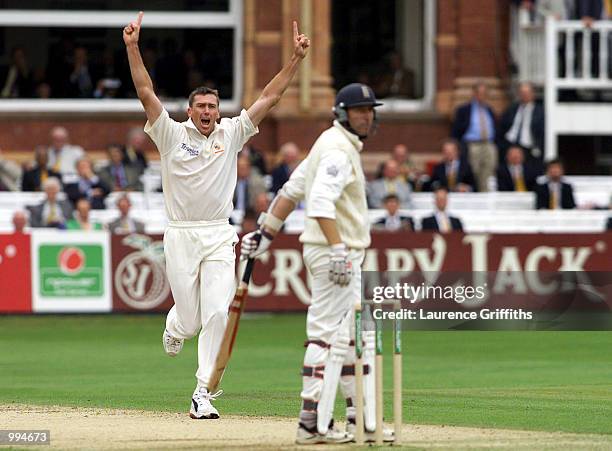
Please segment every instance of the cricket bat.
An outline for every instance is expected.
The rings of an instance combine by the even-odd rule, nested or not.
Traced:
[[[238,329],[240,318],[244,308],[248,291],[248,286],[254,266],[254,259],[249,257],[243,275],[229,308],[229,312],[227,325],[224,334],[216,359],[215,366],[210,377],[207,389],[210,393],[216,391],[229,361],[232,352]]]

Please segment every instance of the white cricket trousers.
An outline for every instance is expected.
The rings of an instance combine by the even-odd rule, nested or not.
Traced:
[[[196,377],[199,388],[207,386],[224,333],[227,322],[229,305],[235,293],[235,258],[234,245],[239,241],[233,226],[226,220],[187,222],[170,222],[164,234],[164,249],[167,273],[175,303],[167,315],[166,328],[173,337],[184,339],[190,339],[199,333],[198,346],[198,367]]]
[[[311,304],[308,309],[307,318],[307,331],[308,343],[304,360],[304,367],[306,371],[312,371],[312,375],[304,375],[301,397],[307,403],[318,402],[322,388],[323,380],[318,369],[324,367],[329,351],[329,346],[333,346],[339,334],[354,340],[354,329],[353,310],[355,303],[361,299],[361,267],[365,254],[364,250],[349,250],[349,258],[352,263],[352,277],[348,286],[340,286],[330,281],[329,276],[330,247],[326,246],[305,244],[303,250],[304,261],[311,276]],[[347,363],[354,363],[354,349],[347,349]],[[345,393],[345,397],[350,397],[350,393]]]

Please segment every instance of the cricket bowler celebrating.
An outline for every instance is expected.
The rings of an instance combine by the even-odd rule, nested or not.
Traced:
[[[305,229],[301,236],[305,264],[312,278],[312,301],[307,313],[307,349],[304,357],[302,403],[296,440],[297,444],[344,443],[352,440],[355,420],[354,335],[353,306],[361,299],[361,267],[366,249],[370,243],[370,229],[366,196],[366,183],[360,159],[363,141],[375,126],[375,107],[379,105],[371,88],[363,84],[353,83],[342,88],[337,94],[334,110],[336,119],[331,127],[322,133],[313,146],[308,156],[294,171],[289,180],[278,193],[269,210],[259,219],[260,229],[243,236],[241,251],[243,257],[257,257],[266,251],[285,219],[299,201],[305,198],[306,204]],[[374,354],[374,336],[365,333],[365,424],[370,439],[376,426],[375,421],[373,372]],[[339,382],[347,402],[347,432],[336,431],[332,426],[333,407]],[[386,441],[393,440],[392,432],[387,430],[384,435]]]
[[[192,397],[190,416],[195,419],[219,418],[218,410],[210,403],[222,392],[208,393],[207,385],[227,322],[228,307],[235,292],[234,267],[235,261],[234,246],[238,240],[235,230],[229,223],[228,219],[233,209],[232,200],[237,178],[237,156],[247,140],[258,132],[258,125],[273,106],[277,104],[298,69],[300,62],[306,55],[311,40],[298,32],[297,22],[293,22],[294,49],[290,60],[263,90],[260,96],[248,110],[242,110],[238,117],[220,119],[218,91],[205,87],[197,88],[189,95],[188,120],[181,123],[172,120],[156,95],[150,78],[143,63],[138,44],[143,12],[122,30],[126,47],[132,78],[147,117],[145,132],[152,138],[161,155],[163,193],[169,224],[164,236],[164,247],[167,274],[171,287],[175,304],[168,314],[162,341],[167,355],[174,356],[182,349],[184,340],[194,337],[199,331],[197,385]]]

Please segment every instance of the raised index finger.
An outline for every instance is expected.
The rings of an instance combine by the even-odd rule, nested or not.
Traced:
[[[140,11],[138,15],[137,22],[138,26],[140,26],[144,15],[144,12],[142,11]]]
[[[298,26],[297,21],[294,20],[293,23],[293,32],[294,40],[298,38]]]

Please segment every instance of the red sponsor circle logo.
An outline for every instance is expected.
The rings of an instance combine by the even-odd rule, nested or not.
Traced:
[[[86,262],[85,255],[81,249],[74,247],[66,247],[59,252],[58,259],[58,265],[60,269],[64,274],[69,275],[75,275],[81,272],[84,267]]]

